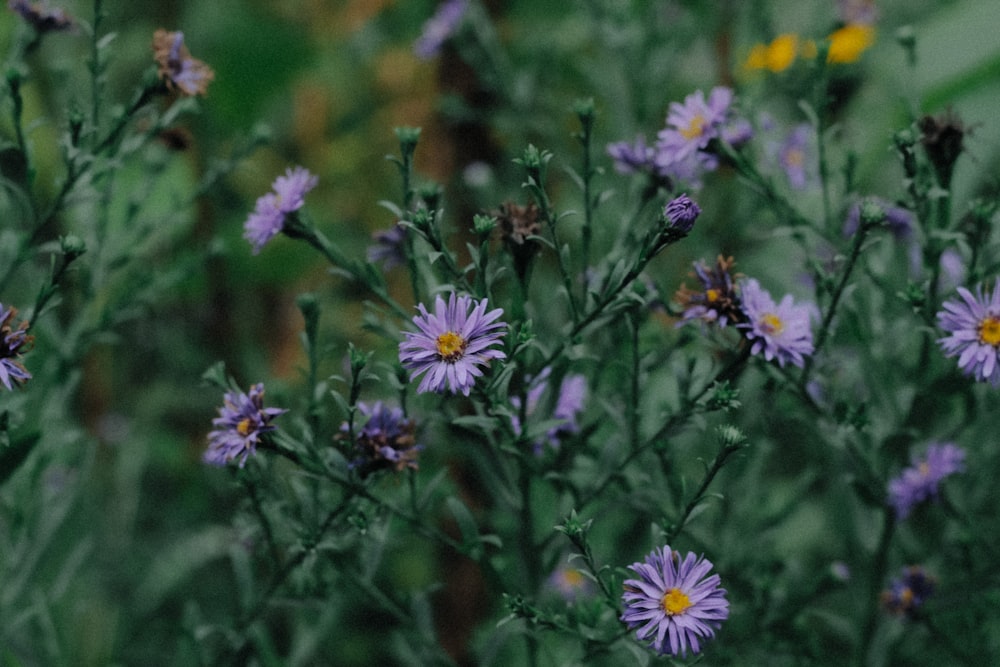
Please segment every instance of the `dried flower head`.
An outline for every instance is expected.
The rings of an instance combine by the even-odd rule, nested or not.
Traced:
[[[963,140],[968,131],[961,119],[952,109],[950,108],[937,116],[925,115],[919,120],[918,125],[922,133],[921,142],[937,174],[939,183],[945,189],[949,188],[955,163],[963,149]]]
[[[186,96],[204,95],[207,91],[207,86],[214,78],[214,72],[207,64],[192,57],[184,42],[184,35],[182,31],[170,32],[159,28],[154,34],[152,47],[160,78],[170,90],[176,90]]]
[[[422,447],[415,443],[415,422],[406,418],[401,407],[389,408],[380,400],[371,406],[359,400],[357,407],[360,413],[368,419],[356,434],[357,457],[349,464],[364,476],[381,469],[392,469],[398,472],[408,468],[414,470],[418,469],[417,457]],[[349,430],[348,424],[344,423],[341,427],[341,439]]]
[[[0,381],[9,390],[13,390],[14,384],[22,384],[32,377],[20,360],[21,355],[32,347],[34,340],[33,336],[27,334],[29,324],[25,320],[15,326],[14,320],[17,316],[17,311],[14,307],[8,308],[0,304]]]
[[[625,609],[621,618],[631,629],[635,629],[638,640],[649,640],[651,647],[661,655],[686,656],[689,648],[693,654],[701,651],[701,640],[712,637],[729,614],[729,603],[725,596],[727,591],[720,587],[720,575],[705,576],[712,570],[712,562],[689,552],[682,560],[680,554],[665,546],[648,554],[644,563],[635,563],[629,566],[639,578],[625,580],[623,598]]]
[[[224,404],[219,410],[219,416],[212,421],[217,428],[208,434],[209,444],[203,459],[208,463],[221,466],[226,465],[234,460],[239,460],[239,467],[243,467],[249,455],[254,454],[263,434],[273,431],[277,428],[270,424],[271,420],[288,411],[280,408],[267,408],[263,407],[264,387],[262,383],[257,383],[250,388],[249,394],[237,391],[227,392],[224,396]]]
[[[724,328],[728,323],[739,323],[744,321],[736,280],[740,276],[731,271],[735,263],[732,257],[725,258],[720,254],[716,260],[715,265],[711,267],[700,261],[694,263],[691,275],[701,283],[702,291],[695,291],[683,284],[676,293],[674,299],[683,309],[683,320],[688,321],[696,319],[709,323],[715,323]]]
[[[921,566],[908,566],[902,569],[901,576],[891,582],[890,587],[881,593],[881,603],[884,609],[894,615],[900,616],[913,617],[919,609],[934,592],[936,585],[936,579]]]
[[[527,242],[529,236],[538,235],[540,231],[539,218],[539,210],[536,204],[532,202],[525,206],[509,201],[501,204],[498,210],[491,214],[497,219],[504,240],[510,244],[521,246]]]

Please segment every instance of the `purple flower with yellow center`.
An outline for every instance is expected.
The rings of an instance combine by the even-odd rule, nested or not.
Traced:
[[[507,324],[497,320],[504,314],[501,308],[487,312],[488,299],[477,301],[466,295],[459,296],[451,292],[447,302],[438,294],[432,314],[422,304],[418,304],[419,315],[412,319],[419,331],[403,331],[405,338],[399,345],[400,360],[403,366],[412,371],[411,380],[424,375],[417,391],[421,393],[432,391],[442,393],[445,389],[468,396],[476,378],[482,376],[481,366],[488,365],[490,360],[507,358],[503,351],[491,348],[501,343]]]
[[[544,437],[533,443],[535,454],[541,454],[545,441],[553,448],[559,447],[562,439],[579,431],[578,415],[582,410],[588,394],[586,378],[578,374],[567,374],[561,381],[550,418],[561,422],[547,429]],[[547,367],[535,378],[529,381],[529,387],[526,395],[525,416],[530,417],[534,415],[550,385],[551,369]],[[516,436],[522,435],[523,429],[520,417],[516,413],[511,415],[512,428]],[[516,396],[511,398],[511,402],[518,413],[521,408],[521,398]]]
[[[21,355],[33,346],[34,337],[27,334],[28,324],[25,320],[15,326],[14,319],[17,315],[17,310],[12,307],[8,308],[0,304],[0,381],[7,389],[12,391],[15,384],[19,385],[31,379],[31,375],[20,361]]]
[[[939,485],[945,477],[965,470],[964,462],[966,454],[965,450],[952,443],[933,443],[928,446],[924,457],[913,456],[912,466],[904,469],[899,476],[890,481],[888,487],[888,502],[894,509],[898,519],[905,519],[916,505],[928,499],[937,497]]]
[[[621,618],[631,629],[635,629],[638,640],[649,640],[651,647],[661,655],[686,656],[689,648],[693,654],[701,651],[701,640],[713,637],[729,614],[729,603],[725,596],[727,591],[720,587],[720,577],[716,574],[708,576],[713,563],[690,552],[681,560],[680,554],[666,546],[651,552],[643,562],[629,566],[639,578],[625,580],[623,599],[626,608]]]
[[[687,96],[683,103],[671,102],[665,128],[658,133],[656,161],[658,166],[665,167],[677,163],[682,163],[690,157],[707,148],[709,141],[720,135],[720,130],[728,119],[733,96],[732,89],[720,86],[712,89],[707,100],[703,92],[699,90]]]
[[[579,569],[567,566],[562,566],[553,571],[548,580],[548,586],[557,592],[565,601],[570,602],[592,595],[595,591],[594,582],[590,579]]]
[[[899,616],[914,617],[917,611],[935,591],[937,580],[921,566],[908,566],[903,568],[901,576],[891,582],[890,587],[881,593],[881,602],[884,609],[890,613]]]
[[[444,44],[457,30],[468,8],[468,0],[445,0],[438,7],[434,15],[425,22],[421,35],[414,44],[414,52],[417,57],[423,60],[429,60],[438,54]]]
[[[285,225],[286,217],[304,205],[304,196],[318,184],[318,178],[303,167],[297,165],[294,169],[287,168],[285,175],[277,177],[272,185],[273,191],[257,199],[255,208],[244,224],[244,237],[253,245],[253,254],[258,254],[267,242],[281,231]]]
[[[813,309],[810,305],[794,305],[792,295],[786,295],[778,305],[754,278],[740,283],[742,311],[746,321],[737,325],[745,330],[746,337],[752,342],[751,353],[755,355],[762,354],[767,361],[777,360],[781,367],[790,362],[799,367],[804,367],[804,357],[811,354],[814,349],[810,321]]]
[[[267,408],[263,407],[264,387],[262,383],[257,383],[250,388],[249,395],[239,391],[227,392],[224,396],[224,404],[219,410],[219,417],[215,418],[212,423],[217,428],[208,434],[209,445],[203,457],[206,462],[214,465],[223,466],[238,459],[239,467],[243,467],[249,455],[254,454],[263,434],[273,431],[277,428],[270,424],[271,420],[288,411],[280,408]]]
[[[664,216],[670,228],[686,233],[691,231],[697,218],[701,212],[700,207],[689,197],[685,194],[681,194],[666,204],[664,210]]]
[[[73,19],[62,9],[53,9],[49,8],[48,2],[44,0],[40,2],[30,2],[26,0],[9,0],[8,7],[17,13],[35,28],[38,33],[58,31],[68,31],[75,27]]]
[[[682,284],[674,298],[683,309],[683,322],[696,319],[708,323],[714,323],[724,329],[730,322],[739,323],[744,320],[734,275],[732,269],[735,263],[732,257],[726,258],[720,255],[716,259],[715,265],[711,267],[700,261],[694,263],[692,275],[701,283],[702,291],[695,291]]]
[[[357,404],[358,411],[367,419],[356,435],[357,458],[351,462],[350,467],[359,470],[362,475],[367,475],[377,470],[390,468],[398,472],[408,468],[414,470],[418,469],[417,457],[422,447],[415,442],[415,422],[405,417],[402,409],[398,407],[390,408],[380,401],[370,406],[360,400]],[[350,430],[346,421],[341,427],[342,436]]]
[[[813,157],[812,148],[814,135],[812,126],[806,122],[794,127],[778,148],[777,158],[779,163],[786,175],[792,188],[800,190],[805,188],[813,178]]]
[[[204,95],[207,91],[207,86],[214,78],[214,72],[206,63],[192,57],[184,42],[184,35],[182,31],[170,32],[159,28],[154,34],[152,47],[160,78],[170,90],[177,90],[186,96]]]
[[[981,284],[977,286],[975,295],[963,286],[957,289],[960,299],[947,300],[942,304],[943,310],[937,313],[938,326],[950,335],[937,340],[947,357],[958,356],[958,366],[966,375],[972,375],[977,381],[989,381],[993,387],[1000,386],[1000,364],[997,359],[1000,354],[1000,278],[996,278],[992,292],[984,292]]]

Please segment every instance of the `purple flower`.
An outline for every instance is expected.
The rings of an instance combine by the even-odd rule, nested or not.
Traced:
[[[73,20],[63,9],[50,9],[47,1],[35,2],[29,2],[25,0],[9,0],[8,7],[17,13],[35,28],[38,33],[57,31],[67,31],[76,27]]]
[[[776,359],[782,367],[788,362],[800,367],[804,366],[804,357],[814,351],[810,320],[813,309],[810,305],[794,305],[791,295],[787,295],[776,305],[770,294],[763,290],[754,278],[741,282],[742,311],[747,321],[736,326],[745,329],[746,337],[753,342],[751,354],[763,354],[767,362]]]
[[[882,606],[890,613],[899,616],[913,617],[917,611],[933,593],[936,587],[936,579],[920,566],[908,566],[903,569],[900,577],[892,581],[888,590],[883,591],[881,595]]]
[[[408,468],[418,470],[417,457],[422,447],[416,444],[414,435],[415,424],[412,420],[406,419],[402,409],[398,407],[388,409],[381,400],[371,406],[359,401],[357,407],[360,413],[368,419],[356,435],[357,458],[351,462],[350,467],[359,470],[363,476],[380,469],[391,468],[398,472]],[[350,431],[346,421],[341,427],[342,435]]]
[[[701,283],[702,291],[696,291],[682,285],[674,297],[684,310],[682,318],[684,322],[696,319],[709,323],[716,323],[723,328],[730,322],[739,323],[743,321],[743,315],[732,268],[735,262],[732,257],[726,258],[720,255],[712,268],[700,261],[693,264],[694,271],[692,275]]]
[[[720,136],[723,128],[729,120],[733,91],[725,87],[716,87],[710,92],[707,102],[702,91],[697,91],[687,96],[683,103],[671,102],[665,128],[659,132],[655,148],[654,162],[661,175],[695,184],[699,181],[701,175],[718,167],[718,158],[704,151],[711,140]]]
[[[272,419],[288,411],[284,409],[263,407],[264,385],[259,382],[250,388],[249,395],[237,391],[227,392],[224,396],[224,406],[219,409],[219,417],[215,418],[212,423],[217,428],[208,434],[209,444],[203,459],[208,463],[221,466],[226,465],[235,459],[239,459],[239,467],[243,467],[249,455],[255,453],[262,434],[273,431],[277,428],[270,424]]]
[[[267,242],[283,229],[287,215],[304,206],[304,195],[317,185],[319,179],[301,166],[286,169],[285,175],[277,177],[272,186],[273,191],[257,199],[255,209],[244,223],[244,237],[253,245],[253,254],[258,254]]]
[[[700,207],[685,194],[681,194],[667,203],[664,209],[664,216],[668,223],[668,227],[685,233],[690,232],[694,225],[694,223],[701,212]]]
[[[972,375],[977,381],[989,381],[993,387],[1000,386],[1000,364],[997,359],[1000,354],[1000,278],[996,278],[992,294],[988,291],[984,294],[982,284],[977,286],[975,296],[965,287],[958,287],[959,298],[943,302],[943,310],[937,313],[938,325],[950,335],[937,340],[947,357],[959,356],[958,366],[966,375]]]
[[[33,346],[34,337],[27,334],[28,322],[23,321],[15,327],[14,319],[17,315],[17,310],[12,307],[8,308],[0,304],[0,380],[7,389],[12,391],[14,384],[22,384],[32,377],[20,361],[21,355]]]
[[[607,153],[612,158],[616,171],[622,174],[642,173],[651,172],[654,167],[655,149],[647,145],[644,137],[640,134],[632,144],[626,141],[612,143],[607,145]]]
[[[429,313],[422,303],[417,306],[420,314],[412,319],[419,332],[403,332],[405,339],[399,345],[400,362],[412,371],[411,380],[424,375],[417,391],[421,393],[431,391],[442,393],[446,387],[453,393],[460,392],[468,396],[476,378],[483,374],[479,366],[487,365],[491,359],[504,359],[507,355],[491,346],[501,343],[507,323],[497,321],[503,314],[502,308],[487,312],[488,300],[476,301],[467,295],[459,296],[451,292],[447,304],[440,295],[436,296],[434,313]]]
[[[172,90],[177,89],[185,96],[204,95],[207,91],[207,86],[214,78],[214,71],[203,62],[192,57],[185,44],[183,31],[170,32],[160,29],[154,32],[153,45],[154,58],[158,65],[160,79]]]
[[[700,638],[711,638],[729,614],[729,604],[725,597],[726,591],[720,587],[720,575],[706,576],[712,568],[712,562],[689,552],[681,562],[680,554],[665,546],[648,554],[644,563],[634,563],[630,567],[640,578],[625,580],[623,598],[625,610],[621,618],[631,629],[635,629],[638,640],[650,639],[650,646],[661,655],[686,656],[689,647],[693,654],[701,651]]]
[[[926,500],[937,496],[939,483],[946,477],[954,473],[964,471],[965,450],[951,443],[932,443],[928,447],[924,458],[912,457],[912,466],[904,469],[899,476],[890,481],[888,487],[888,502],[894,509],[899,520],[906,519],[914,506]]]
[[[880,206],[885,214],[885,224],[897,240],[905,240],[911,237],[915,222],[914,214],[907,209],[892,203],[879,197],[870,197],[866,200]],[[845,236],[851,236],[855,234],[860,225],[862,201],[857,201],[850,207],[842,230]]]
[[[581,570],[567,566],[561,566],[552,572],[547,581],[548,586],[557,592],[566,602],[574,602],[579,599],[592,595],[596,591],[593,581],[585,576]]]
[[[468,7],[468,0],[445,0],[438,7],[434,15],[425,22],[421,35],[414,44],[414,52],[417,57],[423,60],[428,60],[437,55],[443,45],[457,30],[463,18]]]
[[[544,439],[537,440],[534,444],[535,454],[541,454],[546,441],[552,448],[557,448],[563,438],[579,431],[578,416],[582,410],[588,394],[587,382],[584,376],[577,374],[570,374],[565,376],[560,384],[551,419],[561,422],[547,429]],[[535,413],[549,387],[551,368],[545,368],[537,377],[530,381],[526,397],[525,416],[531,417]],[[512,425],[515,435],[521,436],[523,428],[520,418],[516,413],[511,416]],[[521,407],[521,398],[516,396],[511,398],[511,403],[519,413]]]
[[[792,188],[799,190],[804,189],[812,179],[813,163],[812,149],[814,133],[812,126],[807,123],[802,123],[793,128],[778,148],[778,161],[785,173]]]
[[[388,229],[378,231],[372,234],[373,244],[368,247],[366,255],[369,262],[381,264],[384,269],[388,270],[396,266],[404,264],[406,260],[404,248],[406,237],[406,228],[397,223]]]

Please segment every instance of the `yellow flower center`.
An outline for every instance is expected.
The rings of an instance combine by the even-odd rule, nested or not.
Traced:
[[[245,418],[237,424],[236,430],[239,434],[243,436],[247,436],[250,432],[252,428],[252,420],[249,418]]]
[[[448,331],[438,336],[436,343],[438,353],[444,361],[451,362],[455,361],[461,358],[467,346],[467,341],[458,334],[454,332]]]
[[[668,616],[683,614],[692,604],[688,596],[677,588],[672,588],[665,593],[661,600],[661,606]]]
[[[796,149],[790,149],[785,152],[784,158],[786,163],[789,167],[801,167],[804,163],[804,154],[802,150]]]
[[[578,588],[584,583],[584,576],[577,570],[565,570],[562,574],[563,583],[572,588]]]
[[[991,315],[986,317],[979,325],[979,339],[981,343],[996,347],[1000,347],[1000,316],[995,316]]]
[[[715,303],[721,298],[721,294],[720,290],[713,288],[708,288],[705,293],[706,299],[709,303]]]
[[[681,134],[685,139],[690,140],[701,136],[704,130],[705,120],[704,116],[701,114],[696,114],[689,124],[687,128],[682,128],[679,130]]]
[[[761,327],[766,334],[773,335],[779,334],[783,331],[784,325],[781,319],[776,314],[768,313],[761,318]]]

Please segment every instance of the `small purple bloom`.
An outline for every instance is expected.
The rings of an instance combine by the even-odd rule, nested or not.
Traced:
[[[253,254],[258,254],[267,242],[283,229],[287,215],[304,206],[304,195],[317,185],[319,179],[302,166],[288,168],[285,175],[277,177],[273,184],[273,191],[258,198],[254,210],[244,224],[244,237],[253,245]]]
[[[913,213],[907,209],[892,203],[879,197],[870,197],[866,199],[881,207],[885,214],[885,224],[897,240],[905,240],[911,238],[915,222],[915,218]],[[855,234],[860,225],[862,201],[857,201],[850,207],[844,225],[843,232],[845,236],[851,236]]]
[[[777,305],[769,293],[762,289],[754,278],[741,282],[742,309],[747,321],[736,326],[744,328],[747,338],[752,341],[751,354],[762,354],[767,361],[776,359],[782,367],[788,362],[800,367],[804,366],[804,357],[811,354],[814,350],[810,321],[813,309],[810,305],[794,305],[792,295],[787,295]]]
[[[438,7],[434,15],[425,22],[421,35],[414,44],[414,52],[417,57],[423,60],[428,60],[436,56],[445,42],[456,32],[463,18],[468,7],[468,0],[444,0]]]
[[[750,121],[742,117],[737,117],[723,124],[720,137],[734,148],[739,148],[748,143],[754,137],[754,130]]]
[[[913,457],[912,466],[904,469],[899,476],[890,481],[888,487],[888,503],[894,508],[897,518],[901,520],[906,518],[914,506],[926,500],[937,496],[939,483],[947,476],[965,470],[965,451],[952,443],[932,443],[928,447],[924,458]]]
[[[805,189],[809,182],[813,180],[813,143],[814,131],[811,125],[803,122],[792,129],[778,149],[778,161],[785,173],[792,188],[799,190]]]
[[[407,229],[398,223],[385,230],[380,230],[372,234],[373,244],[368,247],[366,255],[369,262],[380,264],[386,270],[404,264],[406,260],[404,248]]]
[[[730,120],[730,110],[733,99],[733,91],[725,87],[712,88],[707,101],[703,92],[699,90],[687,96],[683,103],[671,102],[665,128],[659,132],[655,148],[654,164],[661,175],[697,186],[701,175],[718,167],[718,157],[705,152],[711,140],[721,136],[723,128]]]
[[[694,271],[692,275],[701,283],[702,291],[696,291],[682,285],[674,297],[684,310],[682,323],[696,319],[709,323],[716,323],[722,329],[730,322],[739,323],[743,321],[743,314],[732,268],[735,263],[732,257],[725,258],[721,255],[717,257],[715,265],[711,267],[700,261],[693,263]]]
[[[903,569],[900,577],[892,581],[888,590],[883,591],[881,595],[881,601],[883,608],[890,613],[899,616],[913,617],[917,611],[935,591],[937,580],[920,566],[908,566]]]
[[[351,462],[350,467],[359,470],[362,475],[367,475],[377,470],[391,468],[398,472],[408,468],[414,470],[418,469],[417,456],[422,447],[416,444],[414,435],[415,427],[413,420],[406,419],[402,409],[398,407],[388,408],[381,400],[370,406],[360,400],[357,404],[358,411],[367,419],[356,435],[357,458]],[[346,421],[341,427],[342,435],[350,431]]]
[[[989,381],[993,387],[1000,386],[1000,364],[997,359],[1000,354],[1000,278],[996,278],[992,292],[984,292],[981,284],[977,286],[975,296],[965,286],[957,289],[960,299],[947,300],[942,304],[943,310],[937,313],[938,326],[950,335],[937,340],[947,357],[958,356],[958,366],[966,375],[971,375],[978,381]]]
[[[642,173],[651,172],[654,166],[655,149],[647,145],[644,137],[639,135],[632,144],[626,141],[617,142],[608,144],[606,149],[608,154],[613,160],[616,171],[622,174]]]
[[[554,590],[567,602],[573,602],[591,595],[595,592],[594,582],[590,579],[579,569],[564,565],[552,572],[547,581],[548,586]]]
[[[468,396],[476,379],[484,373],[479,367],[488,364],[490,360],[507,358],[504,352],[491,347],[501,343],[507,324],[498,320],[503,314],[502,308],[487,312],[488,300],[476,301],[467,295],[459,296],[451,292],[447,304],[439,294],[436,298],[434,312],[430,314],[422,303],[417,305],[420,314],[412,319],[419,332],[403,331],[405,338],[399,345],[400,360],[403,366],[412,371],[411,380],[424,375],[417,391],[421,393],[432,391],[442,393],[445,389]]]
[[[239,467],[243,467],[249,455],[254,454],[263,434],[273,431],[277,428],[270,424],[272,419],[288,411],[284,409],[263,407],[264,385],[259,382],[250,388],[249,395],[238,391],[228,392],[224,395],[224,406],[219,409],[219,417],[215,418],[212,423],[217,428],[208,434],[209,444],[203,459],[208,463],[220,466],[226,465],[235,459],[239,459]]]
[[[690,232],[694,225],[694,223],[701,212],[700,207],[691,199],[685,194],[681,194],[667,203],[664,209],[664,216],[668,223],[669,228],[686,233]]]
[[[588,386],[584,376],[577,374],[570,374],[565,376],[560,384],[552,412],[551,418],[562,422],[546,430],[544,441],[540,439],[534,443],[535,454],[541,454],[545,440],[552,448],[557,448],[563,438],[579,431],[578,416],[582,410],[588,394]],[[530,381],[526,397],[525,415],[529,417],[535,413],[549,387],[551,368],[545,368],[537,377]],[[511,417],[512,425],[515,435],[521,436],[523,427],[520,419],[516,414]],[[520,397],[512,397],[510,403],[520,412],[521,401]]]
[[[27,334],[28,322],[24,321],[15,326],[14,319],[17,315],[17,310],[12,307],[8,308],[0,304],[0,381],[7,389],[12,391],[14,384],[22,384],[32,377],[20,361],[21,355],[33,346],[34,337]]]
[[[214,72],[206,63],[192,57],[184,42],[184,33],[179,31],[171,32],[159,28],[154,34],[152,47],[160,78],[171,90],[177,89],[185,96],[206,95],[208,85],[214,78]]]
[[[42,33],[56,31],[68,31],[75,27],[73,19],[62,9],[50,9],[47,0],[39,2],[29,2],[25,0],[9,0],[8,5],[9,9],[13,10],[34,27],[37,32]]]
[[[720,575],[707,576],[713,563],[690,552],[681,560],[680,554],[665,546],[648,554],[644,563],[635,563],[629,566],[639,578],[625,580],[623,598],[625,609],[621,618],[631,629],[635,629],[638,640],[650,640],[650,646],[660,654],[686,657],[689,648],[695,654],[701,652],[701,639],[712,638],[729,614],[729,603],[725,596],[727,591],[720,587]]]

